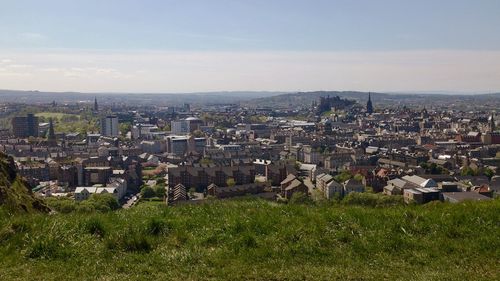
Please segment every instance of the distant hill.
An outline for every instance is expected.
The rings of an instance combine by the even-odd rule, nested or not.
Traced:
[[[338,96],[342,98],[356,101],[365,104],[368,98],[368,92],[354,91],[322,91],[300,92],[242,91],[201,92],[187,93],[104,93],[56,92],[28,91],[0,90],[0,101],[9,103],[46,104],[55,101],[59,103],[92,103],[95,96],[100,104],[135,105],[139,106],[148,105],[170,106],[188,103],[193,105],[228,104],[232,103],[250,107],[260,107],[264,106],[271,107],[309,107],[313,101],[319,101],[319,98],[329,96],[333,97]],[[395,105],[401,104],[408,105],[422,105],[426,103],[475,102],[487,104],[500,102],[500,93],[484,94],[419,93],[391,93],[371,92],[374,104]]]
[[[260,107],[264,106],[271,107],[310,107],[313,101],[319,101],[320,97],[333,97],[338,96],[341,98],[353,100],[363,104],[368,100],[368,92],[350,91],[315,91],[311,92],[304,92],[290,93],[267,97],[263,97],[241,102],[242,105],[250,107]],[[470,95],[460,94],[426,94],[420,93],[416,94],[408,93],[389,93],[371,92],[371,97],[376,107],[377,104],[392,105],[398,104],[413,105],[423,105],[427,103],[448,103],[457,101],[462,102],[470,101],[475,102],[490,102],[488,101],[500,102],[500,93]]]
[[[4,207],[7,211],[16,213],[19,212],[49,212],[50,210],[42,201],[34,197],[29,186],[22,178],[18,176],[13,158],[2,153],[0,153],[0,207]]]
[[[4,102],[33,104],[42,103],[49,103],[53,101],[61,103],[93,102],[95,96],[100,104],[114,104],[145,105],[158,105],[162,106],[181,105],[184,103],[203,105],[210,104],[217,104],[238,103],[242,101],[283,94],[284,92],[229,91],[213,92],[187,93],[91,93],[69,92],[52,92],[30,91],[0,90],[0,101]]]

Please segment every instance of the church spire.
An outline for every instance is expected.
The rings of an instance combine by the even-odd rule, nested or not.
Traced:
[[[369,96],[366,108],[366,110],[368,114],[372,114],[373,112],[373,105],[371,99],[371,94],[369,91]]]
[[[495,127],[496,123],[495,125],[494,115],[492,112],[489,119],[490,124],[489,125],[490,132],[494,132],[496,128],[495,129],[496,125]]]
[[[50,147],[51,146],[56,146],[57,144],[54,128],[53,124],[53,120],[51,117],[49,120],[49,127],[47,137],[47,141]]]

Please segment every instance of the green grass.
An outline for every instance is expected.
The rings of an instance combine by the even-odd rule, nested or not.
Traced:
[[[78,213],[50,215],[37,214],[12,216],[0,212],[0,280],[193,280],[442,280],[499,280],[500,240],[500,200],[481,203],[447,204],[442,203],[417,206],[367,207],[326,203],[319,205],[283,205],[255,199],[214,201],[208,204],[167,207],[160,203],[142,203],[132,209],[90,214]]]
[[[71,114],[56,112],[41,112],[34,114],[38,117],[43,117],[48,120],[50,118],[60,120],[64,117],[72,117],[79,118],[79,116],[75,114]]]

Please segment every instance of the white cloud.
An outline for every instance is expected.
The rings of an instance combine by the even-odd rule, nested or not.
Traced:
[[[411,91],[423,91],[430,90],[487,92],[500,90],[500,51],[465,51],[447,50],[425,51],[421,50],[377,52],[207,52],[157,51],[80,51],[58,50],[21,52],[0,50],[0,57],[8,57],[9,61],[2,64],[3,71],[0,77],[1,88],[50,90],[55,91],[78,91],[173,92],[208,91],[227,90],[267,90],[290,91],[321,90]],[[22,65],[29,67],[11,67]]]
[[[24,32],[26,33],[21,33],[17,36],[20,40],[28,42],[35,42],[44,41],[48,39],[47,36],[44,35],[39,33],[31,32]]]

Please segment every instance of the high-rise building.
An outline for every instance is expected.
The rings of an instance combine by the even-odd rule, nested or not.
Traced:
[[[367,103],[366,110],[368,114],[372,114],[373,112],[373,107],[371,99],[371,93],[369,93],[369,98]]]
[[[119,126],[118,117],[113,115],[111,115],[101,118],[101,135],[113,137],[119,136]]]
[[[19,117],[14,117],[11,121],[13,134],[17,137],[38,137],[39,133],[39,124],[38,117],[34,116],[34,114],[27,114],[27,116]]]
[[[94,105],[94,111],[98,111],[99,110],[98,106],[97,99],[95,96]]]

